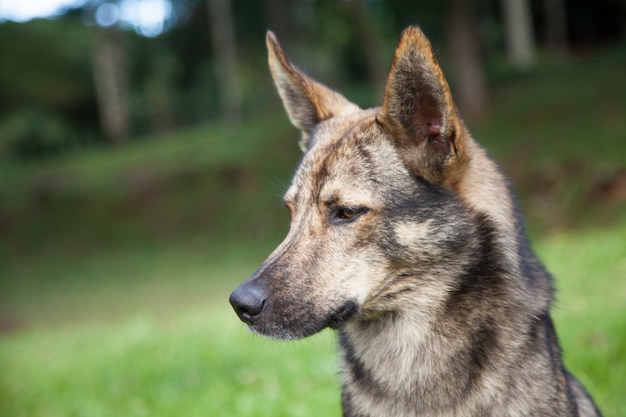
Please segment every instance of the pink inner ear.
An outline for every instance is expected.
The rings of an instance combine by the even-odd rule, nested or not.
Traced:
[[[446,154],[450,152],[449,145],[447,139],[443,134],[443,128],[441,122],[441,118],[434,115],[430,115],[422,118],[421,123],[423,123],[421,130],[423,132],[424,138],[427,142],[429,147],[442,154]]]
[[[442,119],[441,115],[436,106],[433,105],[426,101],[423,101],[417,108],[417,113],[414,118],[415,133],[418,134],[416,138],[418,141],[435,139],[440,136],[443,132]]]

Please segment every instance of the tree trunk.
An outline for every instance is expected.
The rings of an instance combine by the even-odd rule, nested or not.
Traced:
[[[242,92],[238,77],[239,73],[234,28],[231,10],[231,0],[208,0],[209,20],[213,47],[220,99],[221,115],[223,120],[233,123],[240,121],[242,114]]]
[[[475,6],[474,0],[449,0],[446,19],[446,25],[448,42],[453,64],[453,75],[456,82],[453,94],[463,116],[468,120],[476,120],[484,115],[487,105],[486,83],[483,71]]]
[[[128,76],[126,66],[122,31],[114,27],[105,28],[94,26],[90,30],[93,73],[101,125],[105,135],[111,143],[118,145],[125,141],[129,132],[128,89]]]
[[[566,5],[564,0],[543,0],[545,23],[546,41],[548,48],[560,54],[567,55],[568,51],[568,41],[567,18]]]
[[[530,4],[528,0],[501,0],[508,54],[512,65],[519,69],[524,70],[531,68],[534,62],[534,43],[531,18],[530,15]]]
[[[169,90],[169,80],[166,67],[165,74],[160,74],[156,73],[148,76],[146,83],[146,97],[148,112],[150,117],[151,131],[157,134],[163,134],[175,130],[176,126],[171,105],[171,98]]]

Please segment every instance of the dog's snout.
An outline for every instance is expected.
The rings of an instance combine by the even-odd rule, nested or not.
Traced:
[[[252,325],[258,318],[265,307],[267,298],[263,290],[253,285],[241,284],[231,295],[229,300],[235,311],[241,320],[250,325]]]

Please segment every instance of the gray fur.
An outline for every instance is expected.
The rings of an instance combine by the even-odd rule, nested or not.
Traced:
[[[342,402],[345,417],[432,416],[600,416],[587,392],[563,366],[560,349],[550,314],[552,299],[551,279],[529,247],[505,181],[495,165],[473,139],[455,110],[448,87],[426,39],[418,28],[409,28],[403,35],[393,61],[382,107],[363,111],[336,93],[313,81],[288,62],[273,35],[268,35],[272,73],[289,114],[305,134],[305,153],[284,199],[291,215],[291,229],[283,242],[251,278],[239,286],[229,299],[238,314],[254,332],[281,339],[303,338],[330,326],[338,330],[342,362]]]

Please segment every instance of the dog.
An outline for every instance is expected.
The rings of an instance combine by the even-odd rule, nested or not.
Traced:
[[[271,31],[266,36],[271,74],[291,122],[302,132],[303,157],[283,200],[291,215],[290,231],[264,264],[232,293],[229,300],[240,319],[254,332],[278,339],[301,339],[329,327],[337,330],[342,364],[342,409],[345,417],[469,416],[600,416],[599,410],[581,384],[565,369],[550,310],[553,297],[552,280],[529,246],[507,182],[494,163],[471,136],[453,102],[451,92],[426,36],[416,26],[404,30],[392,60],[381,107],[363,110],[343,96],[309,77],[289,61]]]

